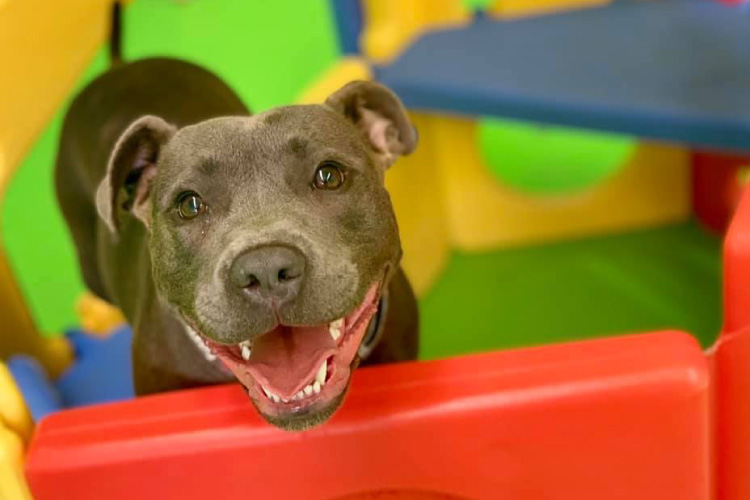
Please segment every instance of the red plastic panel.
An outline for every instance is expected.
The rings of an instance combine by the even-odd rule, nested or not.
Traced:
[[[750,190],[746,189],[726,237],[724,249],[725,297],[725,328],[713,351],[714,380],[716,389],[717,423],[716,455],[718,467],[718,498],[722,500],[746,500],[750,498],[750,262]]]
[[[325,426],[303,433],[286,433],[262,423],[237,385],[182,392],[52,415],[41,423],[28,454],[27,477],[36,499],[225,499],[242,498],[267,499],[410,498],[394,494],[408,489],[413,498],[615,500],[709,499],[711,486],[708,363],[693,337],[677,332],[664,332],[434,361],[361,369],[355,375],[352,391],[342,410]]]
[[[718,500],[750,500],[750,379],[748,372],[750,365],[750,328],[731,334],[725,334],[720,338],[714,353],[714,375],[716,382],[717,426],[717,440],[716,456],[718,467]]]
[[[736,332],[750,326],[750,190],[746,189],[725,239],[724,248],[724,273],[725,319],[724,331],[728,333]]]

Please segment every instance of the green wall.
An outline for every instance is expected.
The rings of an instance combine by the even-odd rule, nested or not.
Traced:
[[[326,0],[195,0],[188,2],[157,0],[136,0],[126,8],[124,19],[124,56],[128,60],[154,56],[171,56],[191,60],[215,72],[237,91],[254,112],[290,102],[320,73],[336,61],[339,55],[333,17]],[[16,275],[40,329],[49,334],[55,334],[76,323],[74,303],[83,288],[71,243],[54,198],[53,169],[62,118],[67,102],[52,120],[24,161],[9,188],[2,212],[3,240]],[[102,50],[82,77],[81,85],[107,68],[106,51]]]

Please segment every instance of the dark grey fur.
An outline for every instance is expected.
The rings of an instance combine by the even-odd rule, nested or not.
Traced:
[[[383,181],[386,168],[401,154],[409,154],[417,140],[400,103],[390,91],[374,83],[354,82],[333,95],[325,105],[281,107],[252,117],[237,96],[215,76],[191,64],[167,59],[151,59],[118,66],[94,81],[77,97],[66,115],[55,174],[58,200],[75,242],[84,279],[91,291],[119,306],[134,329],[133,359],[136,391],[145,394],[227,381],[230,377],[205,360],[183,331],[185,322],[221,343],[234,343],[263,334],[277,322],[267,301],[257,300],[229,285],[228,273],[236,258],[249,250],[265,247],[291,248],[305,258],[304,278],[296,294],[278,303],[278,317],[285,325],[320,324],[341,317],[359,304],[371,284],[383,279],[391,295],[385,335],[367,362],[383,362],[412,359],[417,355],[417,312],[413,294],[398,264],[401,254],[397,225]],[[320,191],[310,187],[316,167],[325,160],[335,160],[347,169],[346,186],[338,191]],[[197,191],[210,208],[192,222],[180,218],[175,207],[180,192]]]

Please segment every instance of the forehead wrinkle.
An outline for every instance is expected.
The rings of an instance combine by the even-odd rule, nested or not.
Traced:
[[[230,167],[234,164],[240,163],[247,160],[247,150],[258,150],[257,145],[253,138],[259,123],[252,117],[227,117],[210,120],[181,129],[165,148],[163,177],[176,180],[182,172],[195,171],[209,175],[215,175],[220,168]]]
[[[303,105],[301,106],[288,106],[267,111],[259,116],[262,120],[263,128],[279,130],[279,134],[291,130],[295,135],[304,137],[309,140],[322,144],[333,142],[338,147],[361,151],[365,141],[357,127],[336,111],[323,105]]]
[[[304,158],[308,155],[309,145],[308,141],[304,138],[297,135],[294,135],[288,139],[282,148],[282,152],[289,153],[298,158]]]
[[[198,160],[198,172],[205,176],[210,176],[216,173],[220,163],[217,159],[212,156],[206,158]]]
[[[242,221],[254,225],[262,225],[268,223],[271,219],[276,218],[280,215],[289,217],[297,204],[296,197],[285,189],[272,189],[276,181],[266,178],[263,182],[257,182],[243,183],[242,189],[236,192],[233,201],[234,209],[238,222]]]

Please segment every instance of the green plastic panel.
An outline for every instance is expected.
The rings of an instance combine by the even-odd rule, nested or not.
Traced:
[[[643,231],[472,255],[455,254],[436,286],[421,302],[421,357],[440,358],[459,354],[669,328],[678,328],[693,333],[705,347],[713,342],[721,327],[721,272],[719,239],[691,223]]]
[[[631,137],[562,127],[546,126],[516,121],[486,118],[479,121],[477,139],[481,154],[488,168],[500,182],[524,193],[543,195],[557,195],[574,193],[593,187],[614,174],[625,164],[637,145],[637,141]]]

